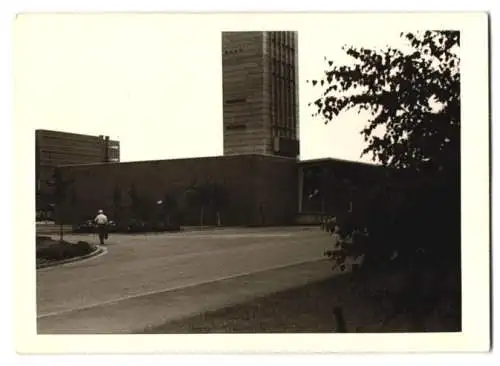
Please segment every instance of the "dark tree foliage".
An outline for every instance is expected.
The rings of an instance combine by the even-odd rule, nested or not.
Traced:
[[[205,214],[207,209],[213,210],[216,215],[215,220],[218,224],[221,212],[227,204],[227,192],[222,185],[214,182],[209,178],[205,183],[195,183],[186,189],[185,194],[185,200],[188,207],[199,210],[200,212],[200,225],[203,226],[205,219]]]
[[[162,214],[163,218],[168,225],[172,224],[172,220],[177,221],[178,217],[179,209],[177,200],[175,196],[168,191],[163,195],[162,206]]]
[[[221,214],[224,209],[228,203],[227,191],[222,184],[216,183],[210,183],[208,186],[208,194],[210,198],[210,207],[214,210],[216,215],[215,220],[217,226],[221,226]]]
[[[117,186],[116,185],[113,191],[113,205],[117,208],[121,208],[122,201],[121,198],[121,191],[119,187]]]
[[[119,220],[120,215],[122,207],[122,194],[120,188],[116,184],[113,191],[113,204],[114,218],[115,220]]]
[[[207,193],[209,198],[210,204],[217,212],[223,209],[227,203],[227,192],[222,185],[216,183],[208,184],[206,188],[208,192]]]
[[[55,205],[57,220],[60,225],[60,240],[63,241],[63,221],[64,213],[63,208],[65,203],[68,198],[68,190],[73,183],[74,183],[74,179],[64,179],[63,175],[60,168],[55,168],[52,178],[48,183],[49,186],[54,188],[54,194],[52,200]]]
[[[79,201],[78,196],[74,187],[73,189],[72,187],[70,199],[70,203],[73,208],[73,206],[77,206],[79,205]]]
[[[204,210],[209,200],[207,193],[203,186],[195,183],[188,187],[184,193],[184,199],[186,206],[190,209],[199,210],[200,220],[200,226],[203,226]]]
[[[328,253],[337,264],[344,265],[346,257],[364,254],[365,260],[363,266],[366,270],[394,268],[411,268],[411,296],[404,294],[396,298],[396,302],[402,302],[406,308],[410,301],[414,307],[424,309],[432,308],[439,294],[447,290],[445,282],[424,280],[423,278],[444,278],[445,274],[454,276],[453,285],[460,292],[460,233],[460,74],[459,63],[460,33],[456,31],[427,31],[420,33],[401,33],[410,48],[408,52],[389,47],[384,50],[372,50],[348,45],[342,49],[355,60],[352,65],[336,65],[331,60],[321,79],[311,81],[314,87],[322,89],[320,97],[310,104],[315,108],[315,115],[327,124],[347,110],[367,111],[370,117],[365,127],[360,132],[367,144],[360,155],[371,154],[373,161],[386,167],[386,176],[369,191],[368,204],[363,208],[361,226],[369,228],[369,239],[358,240],[356,244],[346,245],[335,253]],[[343,221],[356,220],[360,213],[348,214]],[[460,307],[459,299],[453,306]],[[353,227],[360,226],[355,221]]]
[[[135,184],[132,184],[129,191],[129,195],[131,203],[132,213],[134,217],[135,220],[143,219],[142,204],[142,202],[140,198],[136,187]]]
[[[184,204],[190,208],[194,208],[198,209],[201,204],[202,199],[201,197],[201,193],[197,185],[192,185],[185,190],[184,195]]]
[[[402,35],[411,46],[412,52],[404,54],[401,50],[389,47],[382,51],[373,50],[351,46],[343,49],[354,59],[355,64],[351,66],[335,66],[332,60],[327,62],[329,66],[320,80],[312,80],[312,84],[323,89],[322,95],[313,103],[317,108],[315,115],[323,119],[325,123],[330,122],[342,112],[351,109],[371,111],[372,118],[361,132],[367,144],[361,155],[371,153],[374,160],[390,167],[399,168],[411,167],[418,170],[429,167],[438,169],[449,168],[457,168],[459,160],[460,130],[460,79],[458,50],[460,45],[459,31],[427,31],[422,34],[407,33]],[[385,128],[384,136],[377,136],[376,129],[381,127]]]
[[[74,187],[71,189],[70,202],[70,207],[72,211],[71,214],[73,224],[78,224],[80,218],[78,217],[78,213],[79,201],[78,196]]]

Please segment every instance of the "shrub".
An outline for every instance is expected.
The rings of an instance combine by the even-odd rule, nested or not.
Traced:
[[[47,241],[51,241],[53,239],[49,236],[45,236],[37,235],[36,238],[36,242],[37,246],[41,244],[42,244]]]
[[[37,246],[36,253],[36,259],[43,259],[52,261],[68,259],[85,255],[90,253],[96,249],[96,246],[87,242],[81,241],[74,244],[64,241],[56,241],[51,239],[49,240],[45,240],[41,245]]]

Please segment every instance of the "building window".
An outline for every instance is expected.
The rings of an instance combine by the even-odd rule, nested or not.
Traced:
[[[226,130],[241,130],[246,129],[246,125],[244,124],[232,124],[230,125],[226,125]]]
[[[243,51],[243,47],[239,46],[240,47],[227,48],[222,52],[227,55],[228,54],[234,54],[241,53]]]
[[[234,99],[230,99],[225,101],[226,104],[233,104],[242,103],[246,102],[246,98],[238,98]]]

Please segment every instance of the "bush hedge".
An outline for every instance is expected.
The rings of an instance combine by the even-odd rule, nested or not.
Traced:
[[[83,241],[79,241],[76,243],[72,243],[64,241],[55,240],[45,237],[37,237],[36,256],[37,262],[38,260],[55,261],[69,259],[89,254],[97,249],[96,245]]]
[[[129,222],[122,222],[112,225],[108,226],[108,233],[136,233],[159,232],[176,232],[181,230],[180,225],[176,224],[168,224],[161,222],[152,223],[139,220],[132,220]],[[73,232],[78,233],[97,233],[95,226],[84,224],[86,225],[74,226],[73,228]]]

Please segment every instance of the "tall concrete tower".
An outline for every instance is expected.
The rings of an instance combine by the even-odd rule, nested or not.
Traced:
[[[297,78],[298,78],[298,46],[297,32],[290,31],[256,32],[222,32],[223,103],[224,155],[256,153],[292,157],[299,157],[299,119]]]

